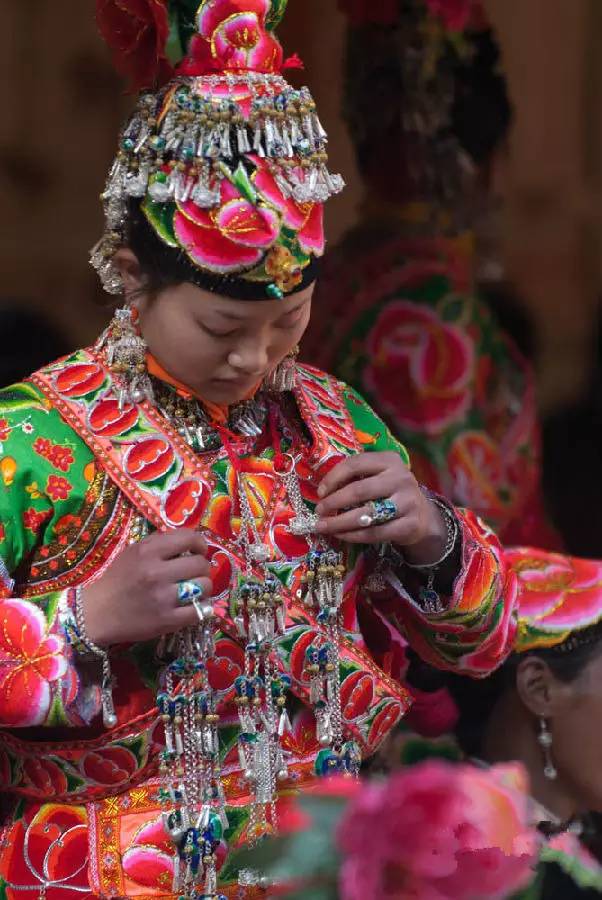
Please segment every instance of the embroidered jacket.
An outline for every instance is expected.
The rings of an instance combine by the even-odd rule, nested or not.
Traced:
[[[233,683],[244,667],[244,650],[232,626],[228,604],[231,587],[243,563],[237,538],[240,523],[236,479],[224,449],[195,455],[161,414],[145,403],[119,409],[111,376],[92,350],[84,350],[37,373],[28,381],[0,392],[0,788],[10,807],[0,855],[0,874],[8,897],[60,899],[79,896],[172,897],[173,857],[160,819],[158,756],[165,743],[155,701],[160,666],[154,642],[112,649],[117,727],[105,732],[100,719],[99,670],[73,652],[66,630],[76,587],[98,577],[145,524],[153,528],[201,527],[209,542],[216,605],[222,625],[209,678],[219,696],[221,758],[229,805],[229,846],[245,839],[249,790],[238,767]],[[402,681],[405,637],[430,663],[482,676],[502,662],[514,638],[515,576],[507,571],[496,537],[470,513],[459,512],[462,536],[462,570],[442,613],[428,616],[413,599],[400,571],[386,592],[370,595],[365,587],[375,559],[369,547],[347,552],[343,633],[340,650],[344,727],[367,756],[374,752],[412,703]],[[286,745],[292,763],[278,805],[285,813],[288,795],[313,779],[317,745],[304,668],[305,651],[320,632],[320,625],[297,598],[308,549],[306,538],[293,535],[286,526],[294,514],[274,472],[274,450],[267,430],[259,439],[241,438],[237,451],[248,480],[257,530],[271,554],[271,567],[282,584],[287,604],[286,634],[276,643],[280,664],[291,675],[296,707]],[[299,473],[304,500],[315,503],[317,484],[329,468],[349,453],[393,450],[408,458],[379,418],[353,390],[316,370],[299,366],[292,427],[305,435]],[[236,876],[225,861],[221,876],[226,894]]]

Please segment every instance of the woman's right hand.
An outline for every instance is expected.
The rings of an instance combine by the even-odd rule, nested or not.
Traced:
[[[211,597],[213,586],[209,576],[210,564],[207,558],[207,543],[201,535],[187,528],[166,533],[158,532],[124,550],[98,580],[82,589],[83,612],[88,639],[100,646],[149,640],[197,624],[199,620],[194,606],[183,606],[178,603],[178,582],[194,580],[202,587],[206,598]]]

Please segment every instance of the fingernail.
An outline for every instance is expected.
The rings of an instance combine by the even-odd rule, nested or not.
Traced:
[[[319,497],[324,497],[326,493],[326,489],[324,485],[320,484],[317,491]]]
[[[316,514],[321,517],[323,510],[322,504],[318,504],[315,509]]]

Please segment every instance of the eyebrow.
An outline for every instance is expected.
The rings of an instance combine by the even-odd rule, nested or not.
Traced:
[[[244,320],[244,316],[229,312],[225,310],[217,309],[212,310],[229,321],[235,321],[239,322]],[[305,298],[304,300],[284,313],[280,318],[290,315],[302,308],[308,302],[308,298]]]

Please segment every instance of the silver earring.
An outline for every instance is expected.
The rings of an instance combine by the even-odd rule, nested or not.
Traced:
[[[554,764],[551,750],[553,741],[553,737],[549,730],[547,720],[542,716],[539,721],[540,728],[540,732],[537,739],[542,749],[544,757],[544,774],[547,779],[554,780],[557,778],[557,771]]]
[[[296,347],[266,378],[263,385],[264,390],[270,393],[278,393],[289,392],[293,390],[296,384],[297,368],[296,360],[299,352],[299,347]]]
[[[98,346],[99,350],[105,349],[107,365],[118,378],[119,388],[119,406],[136,404],[146,400],[152,403],[154,399],[152,384],[147,370],[146,361],[147,346],[136,326],[132,306],[127,305],[116,311],[114,318],[100,340]]]

